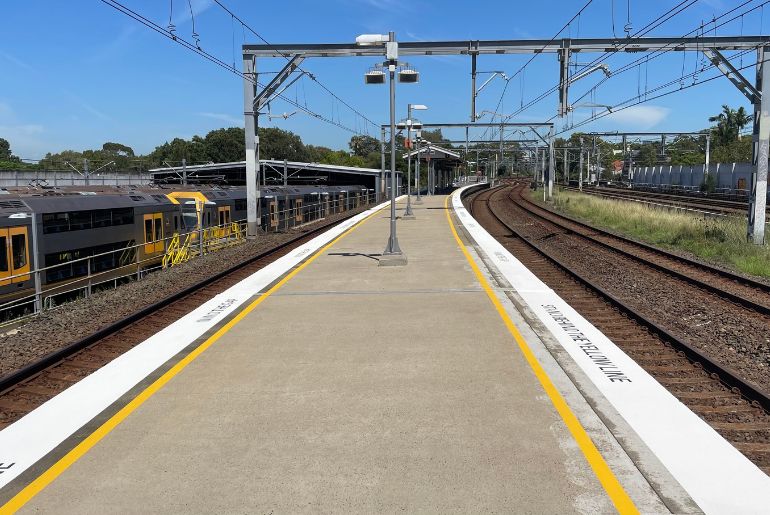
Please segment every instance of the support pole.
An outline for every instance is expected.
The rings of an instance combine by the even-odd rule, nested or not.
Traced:
[[[622,137],[622,141],[623,168],[621,171],[621,181],[622,179],[622,175],[628,162],[629,172],[630,174],[630,162],[628,161],[627,140],[627,136],[624,134]]]
[[[285,158],[284,162],[283,171],[283,186],[285,187],[287,186],[288,178],[288,168],[287,161]]]
[[[477,121],[476,114],[476,83],[477,71],[476,73],[477,65],[477,53],[471,53],[471,112],[470,121],[473,122]]]
[[[182,183],[183,185],[187,185],[187,177],[186,162],[186,158],[182,158]],[[117,179],[116,182],[117,184]]]
[[[412,110],[412,104],[408,104],[407,123],[407,139],[410,143],[410,145],[407,149],[408,163],[408,167],[406,180],[407,186],[407,205],[402,219],[415,219],[411,204],[411,182],[412,178],[411,171],[411,155],[412,151],[411,138]]]
[[[421,192],[420,191],[421,187],[421,183],[420,181],[421,177],[420,173],[421,163],[420,147],[422,142],[419,136],[416,139],[417,158],[416,163],[416,197],[415,204],[422,204]]]
[[[757,64],[756,89],[761,92],[761,100],[754,104],[753,159],[754,171],[752,178],[748,217],[747,238],[756,245],[764,245],[765,231],[768,170],[768,145],[770,141],[770,65],[764,62],[765,54],[770,51],[770,47],[760,47],[757,51]]]
[[[549,132],[548,136],[549,146],[549,162],[548,177],[547,196],[547,200],[552,200],[553,189],[553,185],[555,170],[555,166],[554,145],[553,136],[554,130],[552,126]]]
[[[707,171],[710,165],[710,155],[711,135],[709,131],[706,136],[705,160],[705,166]]]
[[[407,259],[405,254],[401,250],[398,242],[396,230],[396,171],[395,166],[396,150],[395,104],[396,100],[395,87],[395,76],[397,51],[392,49],[396,45],[394,32],[389,32],[388,54],[388,58],[391,59],[388,64],[390,93],[390,155],[391,181],[390,234],[388,242],[379,261],[379,266],[402,266],[407,264]]]
[[[244,88],[245,145],[246,159],[247,217],[247,238],[252,239],[256,238],[258,227],[258,206],[257,202],[259,191],[257,180],[257,147],[258,143],[257,128],[257,115],[254,109],[254,104],[256,97],[256,80],[255,59],[247,55],[243,55]]]
[[[33,212],[32,215],[31,225],[32,247],[32,265],[34,272],[34,286],[35,290],[34,305],[34,312],[39,314],[43,309],[42,286],[42,279],[40,275],[40,271],[41,265],[39,255],[39,234],[37,220],[37,214]]]
[[[381,130],[381,164],[380,187],[382,197],[377,201],[388,197],[385,166],[385,130],[383,127]]]
[[[504,130],[504,126],[502,121],[501,120],[500,131],[499,151],[500,157],[499,166],[503,165],[503,150]],[[497,177],[498,167],[498,166],[496,166],[495,170],[495,174]]]
[[[583,181],[583,141],[581,137],[580,139],[580,143],[579,168],[579,190],[582,191]]]
[[[564,151],[564,184],[568,186],[569,180],[569,162],[568,149],[565,148]]]

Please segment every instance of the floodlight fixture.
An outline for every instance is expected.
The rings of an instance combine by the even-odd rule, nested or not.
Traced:
[[[402,83],[417,83],[419,80],[419,73],[412,67],[407,63],[403,63],[399,68],[398,75],[398,81]]]
[[[365,73],[365,84],[384,84],[386,80],[385,73],[381,68],[373,68]]]

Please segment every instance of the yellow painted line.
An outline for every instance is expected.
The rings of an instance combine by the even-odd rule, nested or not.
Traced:
[[[64,456],[29,484],[0,508],[0,515],[12,514],[16,512],[84,455],[140,406],[191,363],[266,299],[339,241],[377,214],[377,210],[355,224],[309,257],[266,292],[261,295],[201,344],[150,385]]]
[[[553,383],[537,359],[480,270],[475,261],[466,248],[459,236],[451,218],[448,203],[451,195],[448,195],[445,201],[446,214],[449,225],[455,239],[479,281],[519,348],[559,414],[583,453],[587,461],[620,514],[635,514],[639,513],[632,501],[596,447],[579,421]]]

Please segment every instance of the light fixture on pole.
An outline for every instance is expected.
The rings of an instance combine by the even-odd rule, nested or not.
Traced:
[[[413,146],[411,142],[411,129],[413,128],[417,131],[422,130],[422,123],[412,120],[412,110],[426,110],[429,108],[422,104],[408,104],[407,123],[408,123],[407,132],[407,140],[409,143],[410,147]],[[408,173],[407,182],[408,186],[407,191],[407,205],[404,217],[411,216],[409,217],[414,218],[411,205],[411,154],[412,156],[411,148],[407,148],[408,158]],[[422,202],[419,198],[419,181],[415,186],[418,192],[416,201]],[[419,161],[419,150],[417,155],[418,163]]]
[[[412,119],[411,113],[412,109],[421,110],[427,109],[426,106],[419,104],[416,105],[408,104],[408,116],[406,120],[397,125],[398,129],[407,129],[407,136],[405,140],[405,147],[407,151],[408,168],[406,181],[407,183],[407,205],[402,219],[415,219],[411,204],[411,158],[413,145],[411,139],[411,129],[422,130],[422,123]]]
[[[387,66],[390,82],[390,126],[391,148],[391,201],[390,234],[386,247],[379,261],[379,266],[402,266],[407,264],[407,258],[400,248],[397,238],[396,223],[396,208],[395,204],[396,178],[395,164],[396,152],[395,91],[396,70],[399,65],[398,60],[398,44],[395,39],[395,33],[391,31],[387,35],[377,34],[369,34],[361,35],[356,38],[356,44],[360,46],[375,46],[384,45],[386,59],[380,70],[376,67],[365,74],[365,84],[379,84],[384,83],[385,75],[383,67]],[[420,74],[404,63],[401,67],[398,74],[399,82],[416,83]]]

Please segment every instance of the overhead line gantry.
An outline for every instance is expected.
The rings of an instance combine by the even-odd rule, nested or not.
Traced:
[[[647,37],[611,38],[568,38],[544,40],[474,40],[398,42],[400,56],[463,55],[471,56],[471,121],[476,119],[475,104],[476,86],[475,81],[477,56],[485,55],[528,54],[549,53],[558,54],[560,63],[559,100],[559,115],[564,116],[569,111],[568,94],[569,86],[577,78],[568,76],[571,53],[632,53],[662,51],[687,52],[703,52],[717,67],[754,105],[753,149],[752,158],[754,167],[748,216],[747,237],[756,244],[764,244],[765,210],[766,205],[770,127],[770,66],[764,66],[765,52],[770,51],[770,36],[746,36]],[[244,92],[246,124],[247,180],[256,184],[255,138],[259,112],[254,102],[258,95],[254,84],[257,74],[256,62],[258,58],[291,57],[286,67],[296,66],[296,59],[312,57],[381,57],[386,51],[382,46],[363,46],[351,43],[316,44],[242,45],[245,83]],[[756,79],[753,85],[731,65],[720,52],[746,50],[757,49]],[[549,186],[553,179],[552,166],[549,166]],[[278,72],[285,80],[290,74]],[[254,217],[256,217],[256,201],[254,200]],[[253,200],[249,194],[249,206]],[[480,127],[484,124],[471,124]],[[499,126],[494,123],[487,126]]]

